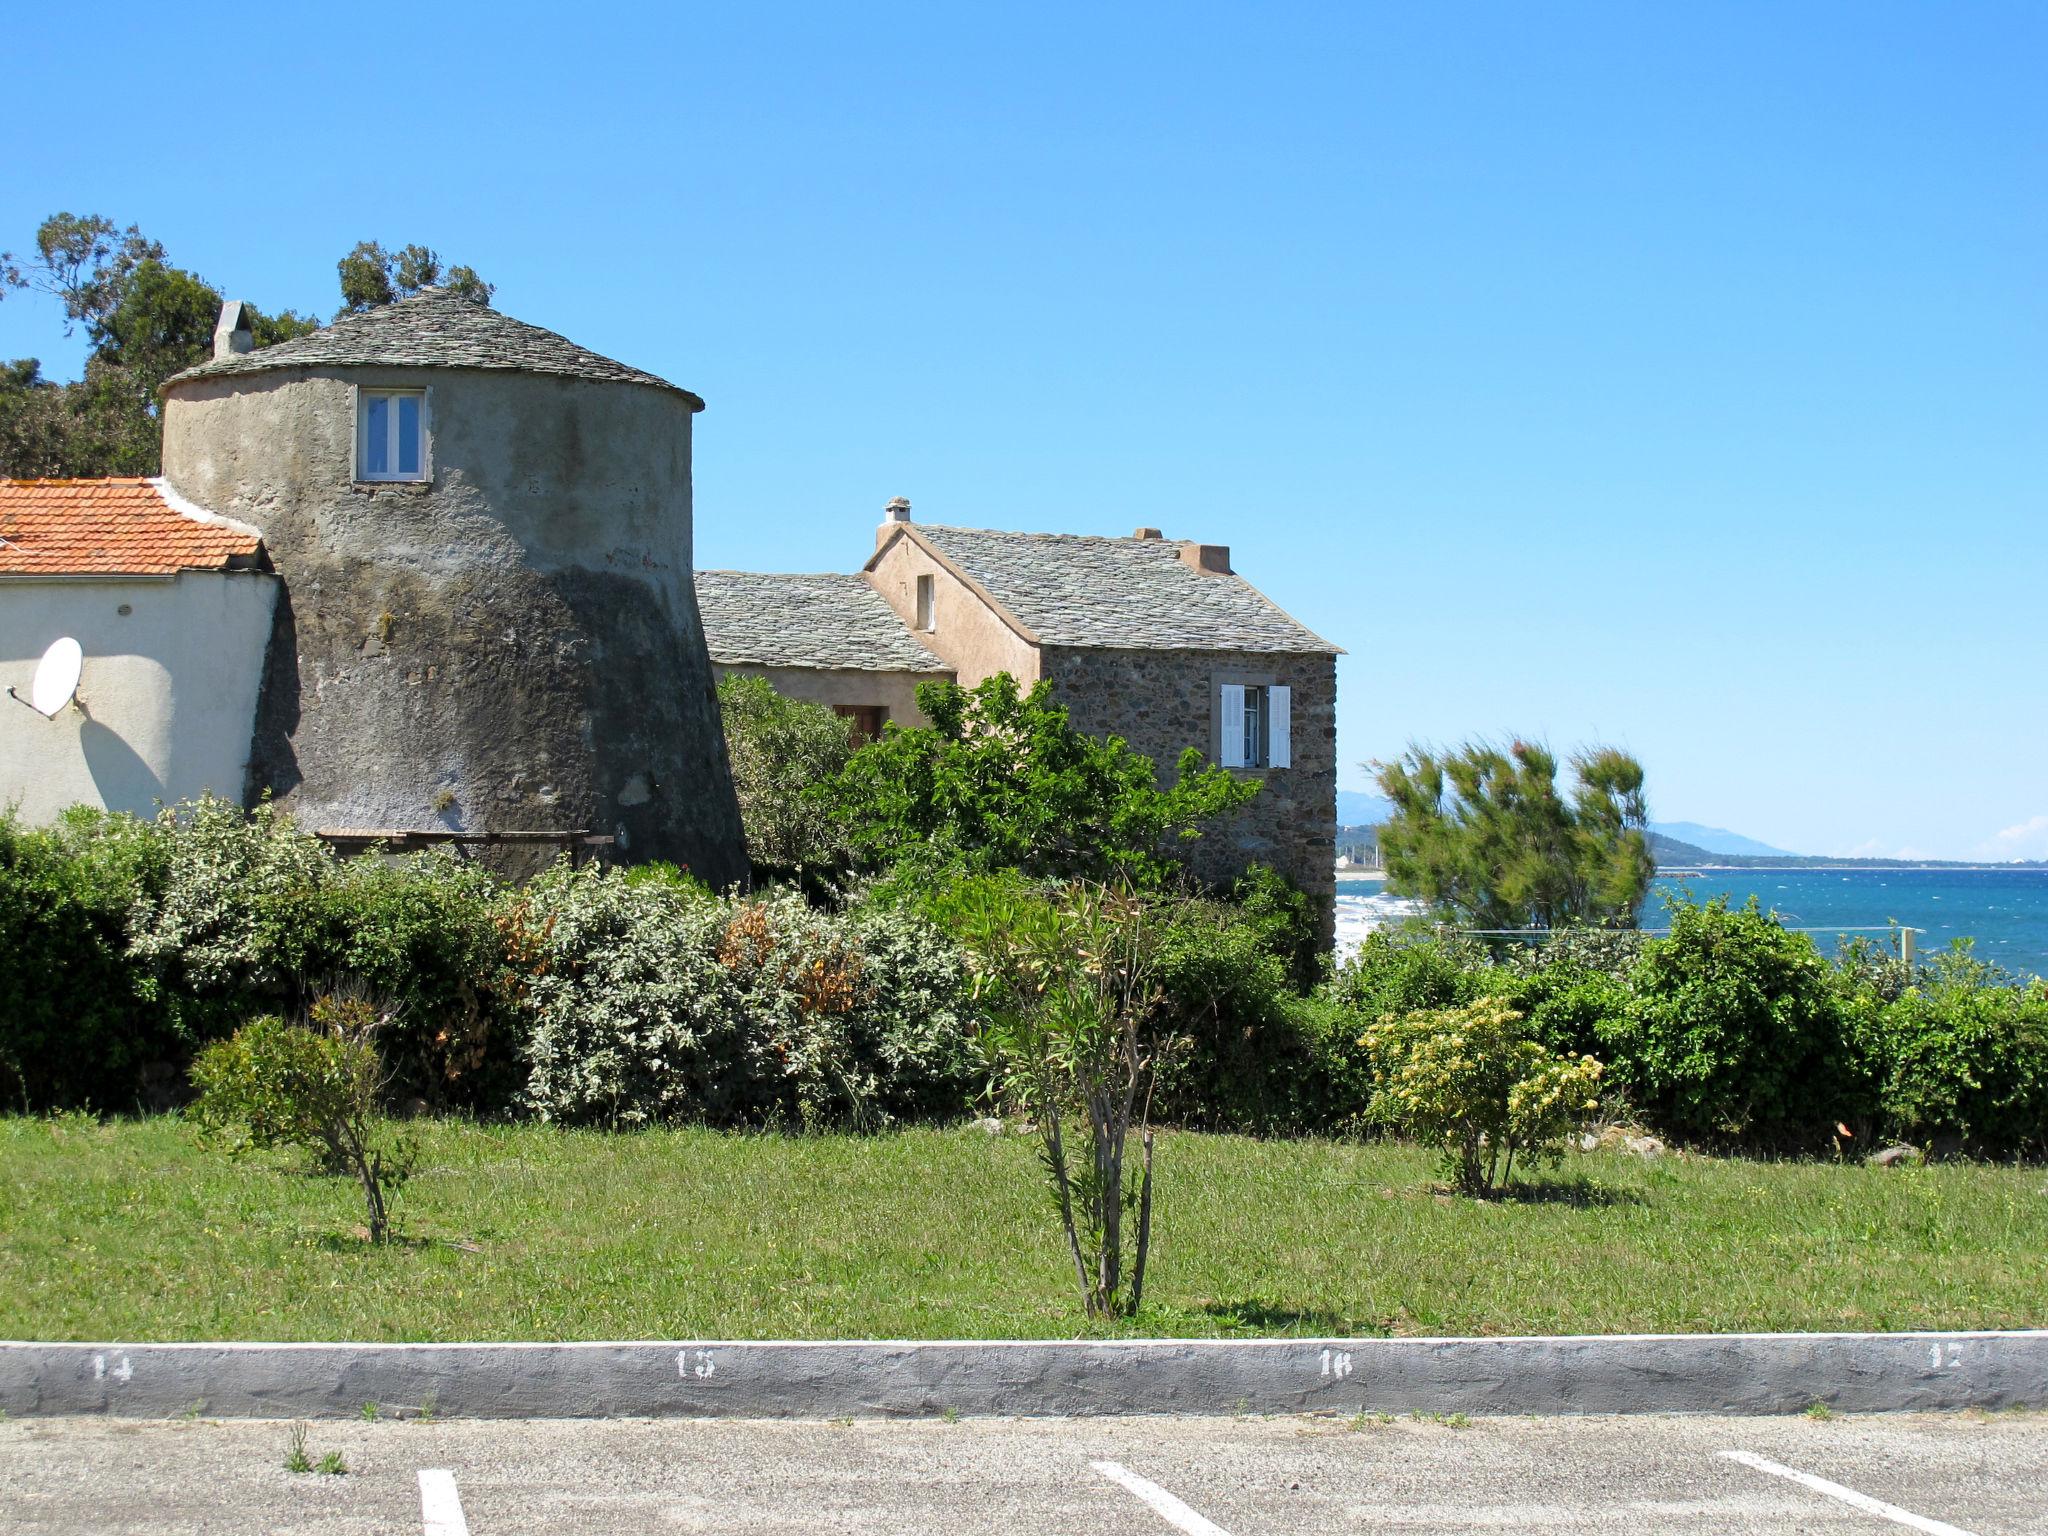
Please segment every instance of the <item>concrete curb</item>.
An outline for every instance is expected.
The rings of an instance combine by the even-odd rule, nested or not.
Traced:
[[[373,1401],[387,1413],[496,1418],[1186,1414],[1371,1411],[1475,1414],[1792,1413],[1819,1401],[1849,1412],[2048,1406],[2048,1331],[1955,1333],[1617,1336],[1500,1338],[948,1342],[745,1342],[522,1344],[0,1344],[0,1408],[12,1415],[100,1414],[160,1418],[194,1410],[216,1417],[346,1417]]]

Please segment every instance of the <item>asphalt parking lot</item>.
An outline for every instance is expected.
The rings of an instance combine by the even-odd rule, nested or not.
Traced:
[[[423,1536],[506,1536],[515,1532],[945,1532],[968,1536],[1015,1536],[1017,1532],[1290,1536],[1337,1531],[1679,1533],[1898,1532],[2011,1536],[2048,1530],[2048,1414],[1788,1418],[1620,1417],[1436,1421],[1281,1417],[914,1421],[316,1421],[306,1427],[309,1458],[339,1453],[345,1474],[287,1472],[291,1425],[275,1421],[23,1419],[0,1423],[0,1531],[48,1533],[419,1533]]]

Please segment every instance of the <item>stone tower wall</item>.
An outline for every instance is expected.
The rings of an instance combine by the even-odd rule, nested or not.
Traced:
[[[743,843],[692,582],[690,401],[652,386],[490,370],[337,367],[187,380],[166,391],[165,476],[187,499],[258,526],[285,589],[278,602],[250,766],[249,794],[269,791],[309,829],[571,830],[615,834],[623,859],[670,858],[718,885],[745,875]],[[374,386],[428,389],[429,482],[371,485],[355,481],[355,390]]]

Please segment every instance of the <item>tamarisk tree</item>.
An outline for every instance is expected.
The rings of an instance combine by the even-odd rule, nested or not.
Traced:
[[[1445,920],[1480,929],[1555,928],[1577,924],[1629,928],[1656,872],[1646,837],[1645,773],[1636,759],[1612,747],[1585,748],[1570,757],[1571,785],[1560,789],[1558,758],[1543,745],[1515,740],[1506,750],[1481,741],[1440,753],[1413,746],[1400,762],[1375,765],[1378,787],[1394,808],[1379,835],[1391,893],[1419,899]]]

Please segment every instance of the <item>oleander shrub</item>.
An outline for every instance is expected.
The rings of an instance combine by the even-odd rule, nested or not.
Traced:
[[[128,954],[128,916],[162,853],[146,823],[80,810],[51,828],[26,829],[11,812],[0,814],[0,1105],[26,1110],[84,1107],[118,1111],[136,1106],[150,1068],[177,1055],[177,1042],[157,992]]]
[[[1597,1108],[1602,1068],[1590,1055],[1571,1059],[1551,1052],[1532,1036],[1524,1019],[1501,997],[1484,997],[1468,1004],[1387,1018],[1367,1028],[1360,1041],[1372,1064],[1374,1118],[1440,1147],[1445,1171],[1462,1193],[1484,1199],[1512,1182],[1516,1161],[1558,1161],[1563,1137]]]

